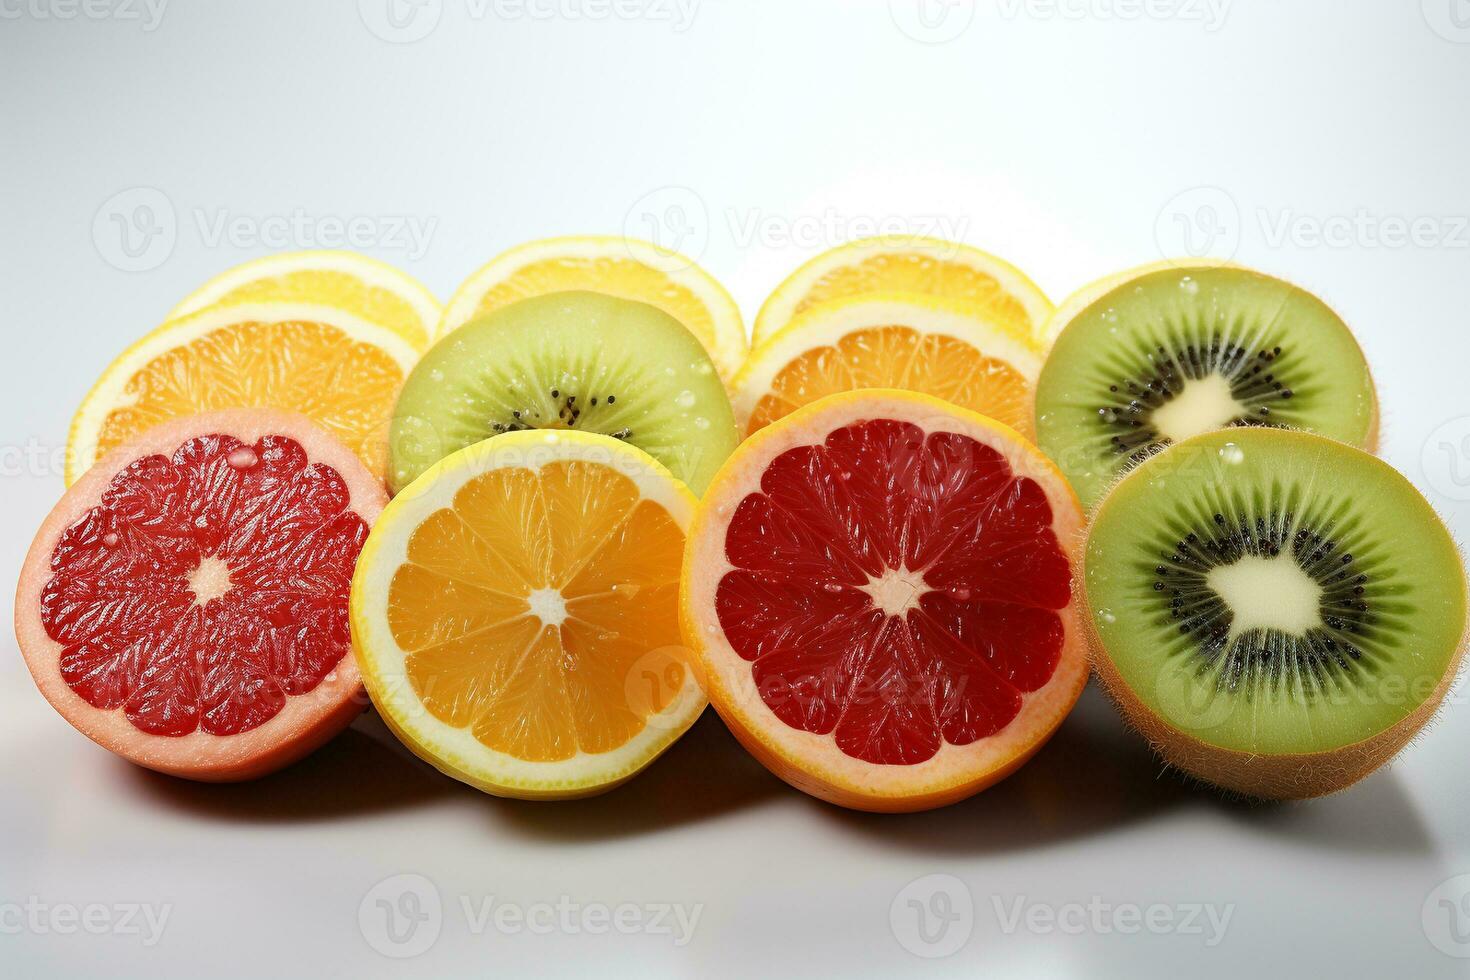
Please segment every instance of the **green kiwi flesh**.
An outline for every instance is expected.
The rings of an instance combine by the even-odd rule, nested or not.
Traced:
[[[1038,443],[1062,469],[1089,511],[1123,471],[1185,437],[1225,426],[1299,427],[1371,450],[1377,433],[1377,404],[1369,369],[1360,348],[1342,320],[1317,297],[1285,281],[1237,266],[1182,265],[1143,273],[1108,290],[1077,313],[1059,335],[1038,379],[1036,401]]]
[[[651,305],[579,290],[549,294],[519,301],[461,326],[436,342],[413,369],[400,393],[390,431],[389,486],[396,494],[441,458],[461,448],[504,432],[538,428],[579,430],[613,436],[647,452],[699,495],[739,440],[727,394],[703,345],[676,319]]]
[[[1119,482],[1096,511],[1086,542],[1083,578],[1098,674],[1128,716],[1167,760],[1210,782],[1260,798],[1310,796],[1341,789],[1388,760],[1427,721],[1453,678],[1466,634],[1466,579],[1461,557],[1444,524],[1410,482],[1380,459],[1340,443],[1300,431],[1252,428],[1218,431],[1191,438],[1141,464]]]

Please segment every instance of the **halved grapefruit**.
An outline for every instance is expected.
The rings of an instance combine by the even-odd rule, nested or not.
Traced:
[[[747,439],[716,475],[690,526],[682,579],[681,616],[686,643],[695,651],[708,697],[740,741],[774,773],[805,792],[844,806],[873,811],[912,811],[948,804],[973,794],[1015,770],[1047,740],[1079,697],[1087,675],[1085,641],[1071,582],[1083,511],[1062,475],[1035,447],[1003,424],[928,396],[888,388],[831,395],[781,419]]]
[[[256,407],[201,414],[166,422],[106,456],[74,483],[41,526],[24,563],[17,593],[15,623],[20,649],[42,694],[74,727],[114,753],[153,770],[205,781],[235,781],[263,775],[300,758],[346,726],[367,704],[350,647],[348,605],[351,576],[369,528],[386,502],[385,490],[354,453],[304,416]]]

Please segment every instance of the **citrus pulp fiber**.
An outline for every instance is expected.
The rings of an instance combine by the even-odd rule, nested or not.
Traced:
[[[29,666],[44,694],[72,724],[105,746],[144,766],[202,779],[237,779],[260,774],[293,760],[344,726],[364,705],[349,643],[347,599],[354,563],[385,497],[381,487],[352,454],[303,417],[256,408],[188,417],[162,425],[114,452],[75,483],[43,525],[27,558],[17,597],[16,631]]]
[[[394,498],[366,546],[353,587],[354,640],[369,691],[386,721],[415,752],[450,775],[494,794],[531,798],[568,797],[604,791],[638,773],[692,724],[705,703],[680,644],[677,604],[680,557],[694,500],[689,491],[646,453],[610,437],[574,431],[522,431],[480,442],[442,459]]]
[[[830,396],[786,417],[747,440],[716,477],[701,504],[686,550],[682,607],[686,640],[699,654],[710,699],[740,739],[777,774],[810,793],[850,806],[879,810],[922,809],[965,797],[1013,770],[1043,743],[1076,700],[1086,675],[1084,647],[1071,588],[1072,545],[1082,522],[1078,504],[1053,466],[1014,431],[984,417],[911,392],[875,389]]]

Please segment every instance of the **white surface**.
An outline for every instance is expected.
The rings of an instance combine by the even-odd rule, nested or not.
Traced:
[[[503,247],[553,232],[654,233],[693,252],[736,293],[748,320],[779,277],[822,247],[873,229],[946,234],[1003,253],[1057,298],[1096,275],[1205,244],[1319,290],[1360,333],[1382,387],[1386,457],[1424,487],[1463,540],[1470,529],[1470,430],[1464,285],[1470,270],[1464,105],[1470,86],[1470,14],[1460,0],[1246,2],[1215,3],[1113,0],[984,0],[976,13],[935,2],[926,21],[907,4],[704,0],[688,24],[570,0],[485,3],[430,0],[392,44],[382,3],[168,4],[152,31],[147,5],[77,7],[64,0],[0,2],[0,285],[9,355],[0,425],[6,516],[0,554],[12,582],[32,532],[61,490],[59,455],[71,411],[104,364],[207,276],[278,246],[316,246],[346,226],[446,297],[461,278]],[[775,976],[925,972],[991,976],[1466,976],[1470,949],[1470,904],[1470,865],[1469,712],[1462,695],[1397,765],[1340,797],[1301,806],[1239,808],[1163,775],[1094,691],[1037,760],[1007,782],[962,805],[923,816],[884,818],[841,812],[787,789],[742,753],[711,715],[645,775],[606,798],[562,806],[504,802],[455,785],[408,757],[369,719],[306,762],[270,780],[235,788],[195,786],[129,769],[75,734],[42,703],[13,648],[0,662],[0,971],[7,975],[593,975]],[[540,918],[534,903],[698,905],[692,937],[565,928],[513,933],[465,917],[491,896]],[[51,910],[135,902],[169,914],[156,944],[117,928],[63,935],[16,918],[28,903]],[[1097,904],[1230,907],[1225,937],[1154,931]],[[401,947],[389,943],[378,903],[409,888],[442,913]],[[948,932],[917,936],[910,899],[957,917]],[[122,250],[117,218],[160,231]]]

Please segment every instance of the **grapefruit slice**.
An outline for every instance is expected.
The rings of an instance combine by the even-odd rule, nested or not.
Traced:
[[[873,811],[912,811],[948,804],[973,794],[1015,770],[1045,742],[1078,699],[1087,675],[1085,642],[1071,581],[1084,515],[1061,474],[1034,446],[1000,423],[925,395],[895,390],[866,390],[830,396],[781,419],[748,439],[717,474],[691,525],[684,563],[681,614],[686,642],[696,653],[708,697],[739,740],[773,772],[804,792],[844,806]]]
[[[572,798],[607,791],[638,774],[692,725],[706,703],[679,639],[678,594],[684,532],[696,503],[690,491],[646,452],[608,436],[572,430],[527,430],[500,435],[459,450],[434,465],[392,499],[364,549],[351,592],[353,637],[366,686],[383,719],[410,749],[449,776],[496,795],[530,799]]]
[[[204,781],[235,781],[261,776],[300,758],[341,730],[366,705],[348,637],[348,591],[356,558],[386,497],[381,484],[353,453],[303,416],[266,409],[240,409],[190,416],[162,424],[109,454],[73,484],[41,526],[22,568],[14,619],[21,652],[42,694],[73,726],[107,749],[146,768]]]

